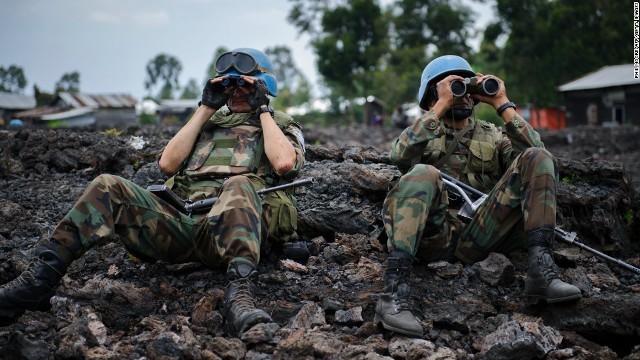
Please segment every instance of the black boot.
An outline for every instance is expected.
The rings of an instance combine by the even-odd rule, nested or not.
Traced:
[[[253,326],[259,323],[267,323],[272,322],[271,317],[264,311],[255,307],[254,282],[257,277],[257,272],[255,266],[249,263],[237,261],[230,263],[227,273],[230,283],[227,285],[224,304],[226,321],[234,335],[239,336]]]
[[[15,279],[0,287],[0,317],[9,318],[14,318],[22,314],[26,310],[46,311],[50,309],[51,305],[49,301],[54,294],[56,287],[74,258],[73,253],[65,247],[51,241],[35,260],[30,264],[29,268],[22,273]]]
[[[525,292],[529,299],[529,302],[534,304],[542,300],[548,303],[555,303],[576,300],[581,298],[581,291],[577,287],[562,281],[556,271],[556,267],[551,250],[552,243],[555,233],[553,229],[537,229],[529,233],[528,266],[527,277],[525,283]]]
[[[395,250],[388,256],[385,274],[385,285],[384,292],[379,299],[376,305],[374,321],[377,325],[380,321],[385,329],[414,337],[423,337],[423,329],[418,320],[413,313],[409,304],[410,290],[407,280],[413,259],[411,255],[403,251]]]

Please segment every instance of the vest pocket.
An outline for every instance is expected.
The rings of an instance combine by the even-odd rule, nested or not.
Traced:
[[[494,145],[487,142],[483,142],[474,140],[470,140],[468,164],[471,171],[476,172],[493,171],[494,167],[496,164],[496,149]]]

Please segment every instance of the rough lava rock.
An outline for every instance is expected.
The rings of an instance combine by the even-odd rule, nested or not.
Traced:
[[[239,339],[227,334],[222,314],[225,275],[198,264],[143,263],[130,256],[117,239],[89,251],[69,268],[48,312],[27,312],[14,323],[0,325],[0,352],[3,358],[28,359],[74,358],[107,359],[511,359],[515,356],[524,359],[640,359],[640,277],[567,244],[557,242],[554,253],[561,275],[581,289],[584,297],[577,303],[529,306],[523,294],[527,263],[525,251],[495,256],[475,265],[441,262],[415,265],[410,280],[413,303],[425,330],[424,339],[413,339],[386,332],[372,323],[375,303],[382,290],[383,265],[387,255],[380,211],[390,180],[399,173],[387,158],[388,145],[400,130],[357,126],[348,127],[305,128],[308,161],[301,177],[313,176],[317,181],[296,190],[300,209],[298,239],[307,242],[312,255],[306,264],[293,264],[277,251],[264,258],[259,268],[258,305],[270,313],[275,323],[255,326]],[[38,129],[0,130],[0,284],[12,279],[25,269],[36,247],[41,244],[95,176],[105,172],[120,175],[144,186],[165,180],[154,161],[157,153],[176,131],[176,127],[131,127],[119,135],[94,129],[62,130]],[[581,242],[639,267],[640,202],[636,193],[638,177],[626,160],[639,158],[632,127],[616,133],[627,145],[601,139],[591,127],[541,133],[548,149],[557,154],[561,181],[558,188],[559,226],[568,231],[576,231]]]

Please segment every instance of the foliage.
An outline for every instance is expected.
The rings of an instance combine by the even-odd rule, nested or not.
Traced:
[[[27,84],[27,81],[22,68],[15,65],[11,65],[7,68],[0,66],[0,92],[17,93],[22,93]]]
[[[277,106],[285,108],[302,104],[308,101],[311,97],[309,83],[303,73],[299,70],[294,61],[289,47],[280,45],[265,49],[265,53],[269,58],[273,64],[274,72],[278,82],[278,95],[274,100]]]
[[[72,72],[63,74],[62,76],[55,85],[55,93],[66,92],[76,93],[80,92],[80,74],[76,71]]]
[[[141,113],[138,118],[138,122],[139,124],[148,125],[153,125],[157,123],[157,119],[155,114]]]
[[[287,18],[301,31],[311,35],[311,42],[318,59],[318,71],[333,94],[342,100],[374,95],[388,105],[390,111],[398,104],[415,101],[421,73],[430,58],[447,53],[455,53],[465,57],[471,55],[471,49],[467,44],[471,25],[471,11],[456,1],[432,0],[397,0],[383,11],[375,0],[341,1],[333,2],[334,6],[322,0],[291,0],[294,4]]]
[[[509,35],[502,52],[500,66],[509,77],[504,80],[514,84],[510,96],[522,103],[531,103],[538,106],[556,105],[559,101],[555,87],[606,65],[613,65],[628,62],[631,51],[629,39],[629,30],[631,26],[630,9],[628,3],[616,1],[588,0],[584,1],[570,0],[547,1],[543,0],[524,1],[514,0],[497,0],[498,15],[506,25]]]
[[[201,87],[197,82],[196,79],[191,78],[183,89],[181,96],[180,94],[180,99],[193,99],[200,98],[202,89],[202,85]]]
[[[206,76],[203,82],[203,84],[209,79],[214,78],[217,72],[215,69],[215,62],[219,56],[231,50],[223,46],[220,47],[218,47],[214,53],[212,60],[209,65],[207,71]]]
[[[101,131],[100,133],[105,135],[119,137],[122,133],[123,132],[115,128],[111,128],[104,131]]]
[[[34,84],[33,88],[34,92],[34,96],[36,100],[36,106],[44,106],[48,105],[52,103],[56,97],[56,95],[54,94],[40,91],[40,90],[38,86]]]
[[[158,96],[161,99],[169,99],[173,98],[173,92],[180,88],[178,80],[180,74],[182,70],[182,66],[179,60],[173,56],[165,54],[159,54],[147,63],[146,70],[147,75],[145,81],[145,87],[149,92],[150,95],[153,87],[160,83],[161,87]]]
[[[573,183],[581,179],[580,178],[577,174],[574,173],[570,173],[572,174],[566,175],[563,177],[562,177],[561,181],[565,183]]]
[[[498,116],[495,109],[491,106],[484,103],[480,103],[474,107],[474,116],[476,119],[480,119],[485,121],[490,122],[497,126],[503,126],[504,122],[502,118]]]

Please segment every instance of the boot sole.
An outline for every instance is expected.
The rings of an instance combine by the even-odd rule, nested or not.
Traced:
[[[573,295],[565,297],[559,298],[549,299],[542,296],[537,296],[529,295],[527,296],[527,300],[528,304],[533,305],[535,305],[541,302],[545,302],[549,304],[559,303],[564,302],[576,301],[582,298],[582,294],[575,294],[577,295]]]
[[[418,338],[421,338],[425,335],[421,332],[422,333],[416,333],[402,329],[386,324],[378,314],[375,314],[374,319],[374,324],[379,325],[377,324],[382,323],[382,326],[387,330],[391,331],[405,335]]]

